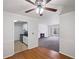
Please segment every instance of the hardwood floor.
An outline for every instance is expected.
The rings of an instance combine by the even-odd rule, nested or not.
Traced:
[[[60,54],[59,53],[52,50],[49,50],[45,48],[39,48],[41,47],[37,48],[36,48],[28,50],[23,51],[19,53],[16,53],[15,55],[8,58],[5,59],[73,59],[71,58],[70,58],[64,55]]]
[[[75,59],[62,54],[60,54],[60,59]]]

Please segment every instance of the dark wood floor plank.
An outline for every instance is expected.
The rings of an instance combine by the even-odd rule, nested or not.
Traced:
[[[63,54],[60,54],[61,59],[74,59],[70,57]]]
[[[64,55],[59,53],[52,50],[51,50],[44,48],[42,48],[38,47],[40,48],[35,48],[28,50],[22,51],[24,52],[17,53],[11,57],[5,59],[73,59],[71,58],[70,58]]]

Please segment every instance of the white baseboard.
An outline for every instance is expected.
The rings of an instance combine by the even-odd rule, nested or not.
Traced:
[[[2,58],[4,59],[14,55],[14,53],[9,55],[8,55]]]
[[[60,51],[58,52],[64,55],[68,56],[74,59],[76,58],[66,53]]]

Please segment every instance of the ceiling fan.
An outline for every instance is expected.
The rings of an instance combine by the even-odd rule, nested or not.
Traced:
[[[52,0],[36,0],[35,3],[30,0],[24,0],[36,6],[36,8],[33,8],[29,10],[25,11],[25,13],[32,12],[30,11],[36,10],[36,13],[40,15],[41,17],[43,15],[43,11],[46,10],[54,12],[58,11],[57,10],[57,9],[46,7],[46,4],[50,2]]]

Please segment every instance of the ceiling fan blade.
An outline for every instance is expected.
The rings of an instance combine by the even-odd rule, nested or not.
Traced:
[[[49,11],[56,12],[57,10],[57,9],[46,7],[44,8]]]
[[[24,0],[26,1],[34,5],[36,4],[34,3],[33,2],[29,0]]]
[[[50,2],[52,0],[46,0],[46,4]]]
[[[24,12],[26,13],[30,12],[36,9],[35,8],[31,9]]]

